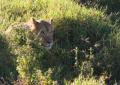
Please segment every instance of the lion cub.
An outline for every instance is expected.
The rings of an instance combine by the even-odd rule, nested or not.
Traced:
[[[41,38],[42,39],[41,42],[46,49],[51,49],[53,45],[53,39],[54,29],[52,24],[52,20],[48,21],[42,20],[36,20],[33,18],[32,18],[27,22],[17,23],[10,26],[8,28],[5,32],[6,35],[9,35],[11,31],[11,30],[16,29],[19,27],[25,29],[26,30],[30,30],[31,32],[36,34],[36,37],[34,38]]]

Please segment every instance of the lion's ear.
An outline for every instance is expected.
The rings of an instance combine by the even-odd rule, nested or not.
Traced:
[[[53,22],[54,22],[52,18],[49,20],[49,22],[51,25],[52,29],[50,30],[54,31],[54,29]]]
[[[30,20],[32,23],[36,23],[36,20],[32,17],[31,16]]]
[[[52,18],[49,20],[50,24],[53,24],[53,19]]]
[[[36,24],[36,20],[32,17],[25,23],[30,26],[32,25],[35,25]]]

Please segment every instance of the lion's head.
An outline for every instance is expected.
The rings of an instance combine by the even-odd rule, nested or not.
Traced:
[[[42,42],[43,46],[47,49],[51,49],[51,48],[53,44],[53,39],[54,29],[52,23],[53,25],[52,20],[48,21],[42,20],[36,20],[33,18],[31,18],[27,23],[27,24],[30,28],[31,32],[36,33],[37,36],[38,34],[38,37],[42,38]]]

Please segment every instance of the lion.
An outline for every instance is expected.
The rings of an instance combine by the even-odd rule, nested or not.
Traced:
[[[6,31],[5,32],[6,35],[9,35],[12,29],[17,28],[19,27],[24,29],[27,30],[31,31],[31,32],[36,34],[36,37],[34,38],[41,38],[41,42],[43,46],[47,49],[51,49],[53,45],[53,37],[54,33],[53,22],[52,24],[53,20],[52,19],[48,21],[44,20],[35,20],[34,18],[30,18],[30,20],[26,22],[22,22],[18,24],[19,23],[11,25],[10,25]]]

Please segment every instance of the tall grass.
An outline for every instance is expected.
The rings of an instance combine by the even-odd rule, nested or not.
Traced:
[[[103,13],[106,11],[98,10],[95,8],[86,8],[85,6],[77,4],[71,0],[33,0],[35,1],[29,0],[1,0],[0,2],[1,6],[0,11],[0,27],[1,35],[4,36],[3,32],[4,32],[11,23],[18,22],[22,22],[27,21],[30,17],[34,17],[37,19],[44,19],[48,20],[52,18],[55,30],[55,42],[53,48],[48,52],[36,41],[29,44],[26,39],[28,34],[21,30],[17,31],[18,30],[13,30],[11,34],[9,39],[6,39],[8,43],[8,47],[9,51],[8,54],[12,54],[15,56],[8,56],[14,60],[11,64],[16,68],[13,73],[15,77],[14,79],[16,84],[18,83],[32,85],[40,85],[38,84],[47,85],[71,85],[92,85],[96,84],[97,85],[101,84],[101,81],[105,84],[108,76],[109,83],[113,83],[112,80],[120,80],[119,73],[120,68],[119,63],[120,59],[119,54],[120,45],[119,40],[119,27],[112,23],[109,17]],[[1,66],[0,70],[1,74],[5,74],[3,73],[7,71]],[[10,76],[4,75],[0,75],[0,77],[8,77],[8,81],[12,81]],[[10,65],[9,69],[11,70],[6,73],[10,74],[12,68]],[[1,54],[0,59],[2,62],[3,57]],[[101,80],[100,80],[101,76],[106,76]],[[0,46],[4,45],[0,42]],[[6,49],[1,47],[0,50],[3,49]],[[2,66],[4,63],[0,63]],[[4,54],[3,50],[1,53]],[[16,76],[17,78],[18,81],[16,81]],[[16,72],[17,69],[18,75]]]

